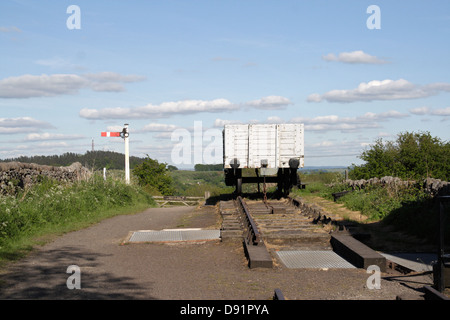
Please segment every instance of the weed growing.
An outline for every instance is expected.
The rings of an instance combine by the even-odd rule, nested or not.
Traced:
[[[302,196],[315,195],[332,201],[334,200],[333,193],[348,190],[350,192],[339,198],[336,202],[342,204],[347,208],[354,211],[358,211],[363,215],[367,217],[367,222],[376,222],[380,221],[386,225],[390,225],[404,232],[418,237],[422,239],[426,239],[431,243],[436,243],[437,227],[436,219],[438,210],[437,200],[418,185],[403,186],[369,185],[362,189],[353,190],[339,179],[324,179],[324,177],[317,174],[312,174],[306,177],[307,184],[306,189],[294,190],[292,194]],[[446,237],[450,239],[450,226],[448,222],[445,228]],[[448,207],[446,212],[450,211]]]
[[[33,239],[41,235],[67,232],[81,227],[85,227],[100,220],[114,215],[135,212],[155,205],[154,201],[150,195],[134,184],[128,185],[121,181],[110,179],[104,180],[97,175],[88,181],[81,181],[77,183],[65,185],[49,179],[44,179],[38,184],[21,191],[14,195],[0,196],[0,261],[16,256],[18,251],[25,250],[33,245]]]

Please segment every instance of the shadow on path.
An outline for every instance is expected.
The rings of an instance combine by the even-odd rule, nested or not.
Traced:
[[[130,277],[118,276],[108,271],[99,263],[100,259],[108,259],[109,254],[87,253],[71,245],[60,249],[35,252],[25,259],[7,269],[6,273],[0,275],[0,299],[99,299],[154,299],[145,292],[149,290],[143,286]],[[72,272],[67,273],[67,268],[72,265],[80,266],[80,289],[69,289],[66,283]]]

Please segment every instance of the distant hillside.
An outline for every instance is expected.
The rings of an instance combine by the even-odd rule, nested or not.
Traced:
[[[308,173],[327,172],[344,172],[349,167],[339,166],[305,166],[304,168],[300,168],[299,171],[301,172]]]
[[[10,162],[14,161],[26,163],[34,163],[42,165],[59,166],[68,166],[75,162],[79,162],[84,166],[90,169],[100,169],[104,168],[111,169],[124,169],[124,154],[110,151],[87,151],[85,154],[65,153],[61,155],[41,156],[38,155],[29,157],[25,156],[14,158],[0,160],[0,162]],[[144,158],[130,156],[130,167],[131,169],[140,164],[146,159]]]

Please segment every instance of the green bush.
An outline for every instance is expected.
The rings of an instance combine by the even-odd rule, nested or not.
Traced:
[[[405,180],[418,180],[430,177],[446,181],[450,179],[450,143],[441,141],[439,138],[431,136],[429,132],[421,133],[411,133],[407,132],[399,134],[396,141],[384,141],[381,139],[377,140],[370,148],[362,153],[359,157],[366,162],[361,165],[353,165],[349,174],[350,179],[369,179],[375,177],[392,176],[401,178]]]
[[[156,190],[163,195],[173,195],[175,191],[172,178],[169,170],[166,163],[159,163],[157,160],[151,159],[148,155],[146,159],[142,164],[138,165],[133,169],[133,173],[138,179],[140,186],[148,186]]]

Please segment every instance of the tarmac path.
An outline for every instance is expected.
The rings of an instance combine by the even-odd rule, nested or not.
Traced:
[[[367,289],[366,282],[368,276],[366,270],[356,269],[317,270],[301,269],[288,269],[277,264],[273,269],[248,269],[241,243],[213,241],[194,243],[139,243],[122,244],[131,231],[184,227],[210,227],[217,226],[218,215],[214,210],[190,207],[171,208],[152,208],[138,214],[113,217],[85,229],[68,233],[37,249],[27,257],[11,265],[0,277],[0,299],[118,299],[207,300],[268,300],[273,297],[274,289],[280,288],[287,299],[386,300],[393,300],[399,295],[420,295],[420,287],[428,284],[426,278],[414,277],[405,278],[395,275],[383,275],[380,289]],[[71,275],[66,269],[73,264],[80,268],[80,289],[69,289],[66,282]]]

